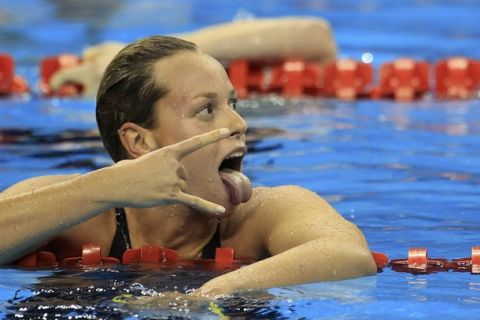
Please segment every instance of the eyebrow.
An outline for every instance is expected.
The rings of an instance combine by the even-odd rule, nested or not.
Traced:
[[[218,95],[217,93],[213,92],[203,92],[205,93],[196,94],[198,95],[194,96],[192,100],[197,98],[200,97],[205,97],[210,98],[212,99],[217,97]],[[231,89],[229,93],[229,98],[237,98],[237,94],[235,90],[233,89]]]

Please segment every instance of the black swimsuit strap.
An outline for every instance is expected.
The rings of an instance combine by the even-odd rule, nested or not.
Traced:
[[[131,248],[131,244],[126,216],[125,210],[122,208],[115,208],[116,224],[116,231],[111,247],[109,256],[119,258],[121,261],[123,253],[127,250]]]
[[[202,258],[205,259],[214,259],[215,257],[216,248],[221,247],[220,236],[220,225],[218,222],[217,225],[215,233],[213,236],[204,248],[203,247],[202,254]]]

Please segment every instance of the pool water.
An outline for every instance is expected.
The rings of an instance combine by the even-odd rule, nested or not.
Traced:
[[[439,101],[430,96],[411,103],[363,100],[347,103],[331,99],[311,99],[287,100],[276,97],[243,101],[239,109],[250,124],[249,150],[244,169],[256,187],[295,184],[311,189],[327,199],[344,217],[358,225],[368,240],[371,250],[384,252],[391,258],[405,258],[409,247],[427,247],[431,257],[460,258],[469,256],[471,246],[480,244],[480,100]],[[215,303],[165,299],[164,304],[140,304],[124,295],[147,296],[170,290],[184,291],[196,287],[215,275],[201,270],[158,271],[155,267],[114,266],[81,270],[25,270],[9,267],[0,268],[0,316],[4,318],[151,319],[179,318],[212,319],[228,316],[234,319],[370,319],[374,317],[420,319],[442,316],[450,319],[475,318],[480,306],[480,276],[468,273],[446,272],[422,275],[395,272],[388,268],[376,276],[336,282],[309,284],[242,293]],[[102,7],[90,1],[38,1],[3,2],[0,11],[0,50],[12,53],[17,59],[17,71],[34,83],[38,75],[37,64],[41,56],[68,51],[78,53],[87,44],[109,39],[127,41],[158,31],[169,33],[179,32],[241,16],[315,15],[327,17],[333,24],[341,55],[358,59],[367,51],[374,55],[374,67],[392,58],[408,56],[433,62],[452,55],[464,55],[480,59],[478,5],[472,1],[361,1],[266,1],[253,3],[236,1],[220,4],[208,0],[200,7],[192,1],[104,1]],[[110,164],[96,132],[93,99],[43,99],[34,94],[29,97],[18,97],[0,100],[0,191],[18,181],[32,176],[84,172]]]

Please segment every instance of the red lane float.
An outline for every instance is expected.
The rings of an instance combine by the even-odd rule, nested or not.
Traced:
[[[407,58],[402,58],[381,65],[378,85],[372,88],[373,69],[371,65],[358,61],[347,59],[330,62],[323,65],[300,60],[270,61],[256,61],[238,60],[232,61],[228,69],[229,78],[241,97],[246,97],[252,94],[281,94],[287,97],[314,96],[334,97],[343,100],[353,100],[357,98],[392,99],[399,101],[409,101],[420,98],[430,92],[430,65],[424,61],[417,61]],[[480,61],[463,57],[455,57],[440,61],[435,66],[435,96],[440,99],[465,99],[477,97],[480,87]]]
[[[279,94],[286,97],[297,97],[305,95],[309,95],[316,96],[320,95],[320,66],[316,64],[303,61],[299,59],[290,59],[283,61],[257,61],[235,60],[230,63],[227,69],[228,75],[240,98],[244,98],[252,94]]]
[[[58,90],[54,92],[50,85],[50,80],[54,73],[61,69],[81,65],[81,60],[78,56],[71,54],[63,54],[58,56],[52,56],[42,59],[40,66],[40,77],[39,88],[43,95],[49,97],[54,96],[69,97],[73,97],[81,95],[84,87],[80,84],[72,82],[67,82],[60,86]]]
[[[131,249],[124,252],[122,259],[122,264],[139,263],[167,263],[171,264],[177,262],[179,259],[178,255],[175,250],[163,248],[152,246],[145,246],[141,248]]]
[[[242,99],[250,95],[276,94],[289,98],[309,96],[316,97],[330,97],[350,101],[358,98],[389,99],[400,101],[410,101],[420,98],[429,93],[431,81],[435,83],[434,96],[440,99],[466,99],[478,97],[480,89],[480,61],[464,57],[453,57],[436,62],[434,72],[431,76],[428,62],[403,58],[380,65],[378,84],[373,84],[373,66],[369,64],[349,59],[342,59],[322,64],[297,59],[275,60],[257,60],[251,61],[243,59],[231,61],[227,69],[230,80]],[[40,61],[40,71],[39,90],[46,97],[54,96],[73,97],[83,94],[83,87],[80,83],[66,82],[55,93],[49,84],[54,73],[61,69],[81,65],[82,61],[78,56],[71,54],[46,57]],[[0,95],[23,93],[28,92],[28,85],[25,80],[14,74],[14,62],[11,56],[0,53]]]
[[[381,272],[383,268],[387,267],[389,263],[389,259],[388,256],[382,253],[378,252],[371,252],[373,258],[377,267],[377,272]]]
[[[172,268],[199,268],[210,271],[223,271],[236,269],[245,264],[251,263],[254,261],[250,259],[234,259],[234,249],[230,248],[216,248],[215,259],[180,259],[176,251],[171,249],[162,248],[154,246],[145,246],[140,248],[130,249],[125,252],[122,257],[122,264],[130,264],[134,263],[139,264],[154,264],[163,268],[171,269]]]
[[[66,268],[75,268],[90,267],[117,264],[151,264],[159,267],[168,269],[177,268],[199,268],[209,271],[224,271],[237,269],[242,265],[254,262],[252,259],[234,259],[234,249],[230,248],[216,248],[215,259],[180,259],[175,250],[153,246],[146,246],[125,251],[120,262],[118,258],[102,256],[100,246],[93,244],[83,244],[81,256],[65,258],[60,263],[52,252],[40,251],[32,253],[16,261],[15,264],[21,267],[29,268],[36,267],[48,267],[53,268],[57,267]]]
[[[438,62],[435,67],[436,83],[435,90],[437,97],[445,99],[466,99],[475,97],[480,89],[480,61],[475,60],[462,57],[452,57]]]
[[[379,84],[372,92],[372,98],[389,98],[398,101],[409,101],[420,98],[429,91],[429,66],[427,62],[423,61],[415,61],[411,59],[403,58],[382,65],[380,69],[379,80]]]
[[[130,249],[124,252],[121,264],[152,264],[164,269],[181,268],[200,268],[207,271],[224,271],[235,270],[243,265],[255,262],[251,259],[234,259],[234,248],[216,248],[215,259],[181,259],[175,250],[153,246],[145,246],[140,248]],[[413,248],[409,249],[407,258],[390,260],[385,254],[377,252],[370,252],[376,264],[378,272],[382,272],[384,268],[388,267],[397,272],[406,272],[414,274],[426,274],[445,271],[464,272],[469,272],[473,274],[480,274],[480,246],[473,246],[471,253],[471,257],[467,258],[454,259],[450,261],[444,258],[428,258],[427,248]],[[101,256],[100,246],[93,244],[83,244],[82,256],[67,258],[59,263],[53,253],[40,251],[30,254],[18,260],[15,264],[22,267],[52,267],[73,268],[119,264],[119,259]]]
[[[427,254],[427,249],[423,248],[410,248],[408,254],[408,259],[394,259],[389,262],[393,270],[399,272],[407,272],[415,274],[420,273],[429,273],[443,271],[448,271],[450,267],[447,259],[441,258],[429,258]]]
[[[254,94],[279,94],[286,97],[316,96],[335,97],[342,100],[353,100],[358,97],[366,97],[370,94],[373,70],[371,65],[347,59],[333,62],[322,65],[297,59],[290,59],[283,61],[258,61],[236,60],[232,61],[227,70],[230,80],[241,98]]]
[[[64,258],[60,265],[63,268],[75,268],[85,266],[95,266],[111,264],[117,264],[121,262],[118,259],[113,257],[105,257],[101,255],[101,251],[99,246],[95,244],[84,244],[82,250],[82,256]]]
[[[465,271],[470,272],[473,274],[480,274],[480,246],[474,246],[473,248],[472,246],[471,257],[469,258],[453,259],[452,262],[453,267],[452,268],[456,271]]]
[[[28,92],[29,88],[28,84],[25,79],[15,74],[15,63],[13,58],[9,55],[0,53],[0,95],[21,94]]]
[[[322,92],[328,97],[335,97],[341,100],[350,101],[360,97],[367,97],[370,95],[371,89],[373,70],[371,65],[349,59],[345,59],[325,64],[324,70],[324,78]]]

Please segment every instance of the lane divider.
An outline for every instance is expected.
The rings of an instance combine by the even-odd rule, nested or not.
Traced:
[[[121,260],[111,257],[105,257],[101,255],[100,246],[93,244],[84,244],[81,256],[63,259],[60,263],[52,252],[41,251],[32,253],[16,261],[15,265],[26,268],[52,267],[69,268],[78,268],[116,264],[143,264],[156,265],[162,268],[170,269],[179,268],[199,268],[210,271],[225,271],[234,270],[244,265],[256,262],[251,259],[234,259],[234,248],[216,248],[215,259],[181,259],[175,250],[153,246],[146,246],[125,251]],[[409,249],[407,258],[390,260],[384,253],[376,252],[371,253],[379,272],[388,267],[397,272],[406,272],[414,274],[427,274],[435,272],[469,272],[476,275],[480,274],[480,246],[472,246],[470,257],[449,260],[445,258],[430,258],[426,248],[413,248]]]
[[[201,268],[202,270],[217,271],[223,271],[234,270],[243,265],[253,263],[254,259],[234,259],[234,249],[230,248],[216,248],[215,259],[181,259],[176,251],[171,249],[154,246],[144,246],[140,248],[129,249],[124,252],[121,260],[111,257],[102,256],[100,246],[95,244],[84,244],[82,247],[82,252],[81,256],[69,257],[59,261],[53,253],[45,251],[40,251],[34,252],[16,261],[14,264],[21,267],[28,268],[48,267],[53,268],[57,267],[66,269],[108,265],[117,264],[143,264],[156,265],[162,268],[170,269],[177,268]]]
[[[450,271],[457,272],[469,272],[476,275],[480,275],[480,246],[473,246],[471,250],[471,257],[463,258],[449,260],[445,258],[430,258],[426,248],[410,248],[408,252],[408,258],[394,259],[388,261],[388,257],[387,257],[381,253],[372,253],[376,262],[378,271],[381,272],[383,268],[388,267],[397,272],[406,272],[414,274],[428,274],[436,272],[446,272]]]
[[[430,93],[437,99],[471,99],[480,97],[480,60],[464,57],[451,57],[439,61],[432,65],[424,61],[402,58],[381,65],[374,84],[375,75],[372,65],[351,59],[343,59],[326,63],[323,65],[298,59],[249,61],[244,59],[234,60],[227,66],[227,72],[231,81],[241,98],[258,95],[275,94],[289,98],[304,97],[329,97],[347,101],[364,98],[377,99],[390,99],[398,101],[410,101],[421,98]],[[40,61],[40,78],[37,92],[46,97],[58,96],[67,97],[82,96],[83,88],[82,84],[71,82],[63,84],[55,93],[49,85],[52,74],[61,69],[79,65],[83,62],[78,56],[71,54],[46,57]],[[4,96],[27,93],[30,89],[25,79],[15,75],[14,59],[9,54],[0,54],[0,97]]]
[[[12,94],[22,94],[27,92],[30,90],[27,81],[23,78],[15,74],[15,66],[14,59],[9,55],[0,53],[0,97]]]
[[[378,77],[378,84],[374,85],[374,71],[372,65],[349,59],[345,59],[327,63],[323,65],[299,60],[271,61],[257,61],[237,60],[232,62],[227,69],[231,81],[241,97],[246,97],[253,94],[278,94],[288,97],[312,96],[317,97],[331,97],[349,101],[360,98],[383,99],[392,99],[398,101],[410,101],[421,98],[429,93],[432,89],[430,83],[434,82],[434,96],[439,99],[465,99],[478,98],[480,89],[480,61],[464,57],[453,57],[439,61],[432,67],[426,62],[403,58],[381,65]]]

